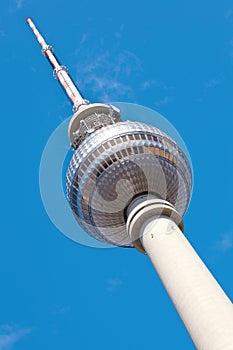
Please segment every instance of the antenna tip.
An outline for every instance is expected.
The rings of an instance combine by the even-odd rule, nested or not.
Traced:
[[[30,23],[32,21],[31,17],[28,17],[26,20],[27,23]]]

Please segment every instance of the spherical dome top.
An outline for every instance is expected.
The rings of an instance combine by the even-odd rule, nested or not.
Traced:
[[[85,231],[97,239],[115,245],[129,247],[133,246],[129,236],[126,231],[127,209],[132,200],[142,194],[154,195],[170,202],[182,217],[188,206],[192,188],[192,175],[189,163],[184,153],[172,139],[155,127],[143,123],[126,121],[104,127],[92,133],[81,144],[75,152],[70,162],[66,177],[66,189],[69,202],[76,219]]]

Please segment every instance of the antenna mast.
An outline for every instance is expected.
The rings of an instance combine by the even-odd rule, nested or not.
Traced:
[[[36,27],[31,18],[27,18],[27,22],[31,28],[37,39],[42,48],[42,52],[47,58],[52,66],[54,70],[54,76],[60,83],[62,87],[72,103],[74,112],[78,110],[80,106],[88,104],[88,101],[84,99],[69,75],[66,67],[60,64],[54,53],[53,47],[47,44],[46,42]]]

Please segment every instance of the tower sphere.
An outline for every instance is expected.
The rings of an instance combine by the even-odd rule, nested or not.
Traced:
[[[189,204],[192,187],[192,172],[187,158],[174,140],[156,127],[139,122],[121,121],[119,110],[115,107],[102,104],[91,104],[87,106],[82,106],[74,115],[70,122],[69,131],[70,140],[75,152],[70,162],[66,176],[66,192],[72,210],[76,219],[85,231],[95,238],[113,245],[133,248],[133,244],[126,230],[127,210],[132,201],[142,196],[152,196],[163,199],[172,204],[182,218]]]

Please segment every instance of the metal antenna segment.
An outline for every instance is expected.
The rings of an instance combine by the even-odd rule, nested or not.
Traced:
[[[31,18],[27,18],[27,22],[31,28],[37,39],[42,48],[42,52],[47,58],[52,66],[54,70],[54,76],[60,83],[73,105],[73,111],[77,111],[80,106],[88,104],[87,100],[84,99],[72,80],[69,75],[67,68],[61,65],[55,55],[52,46],[48,45],[36,27]]]

